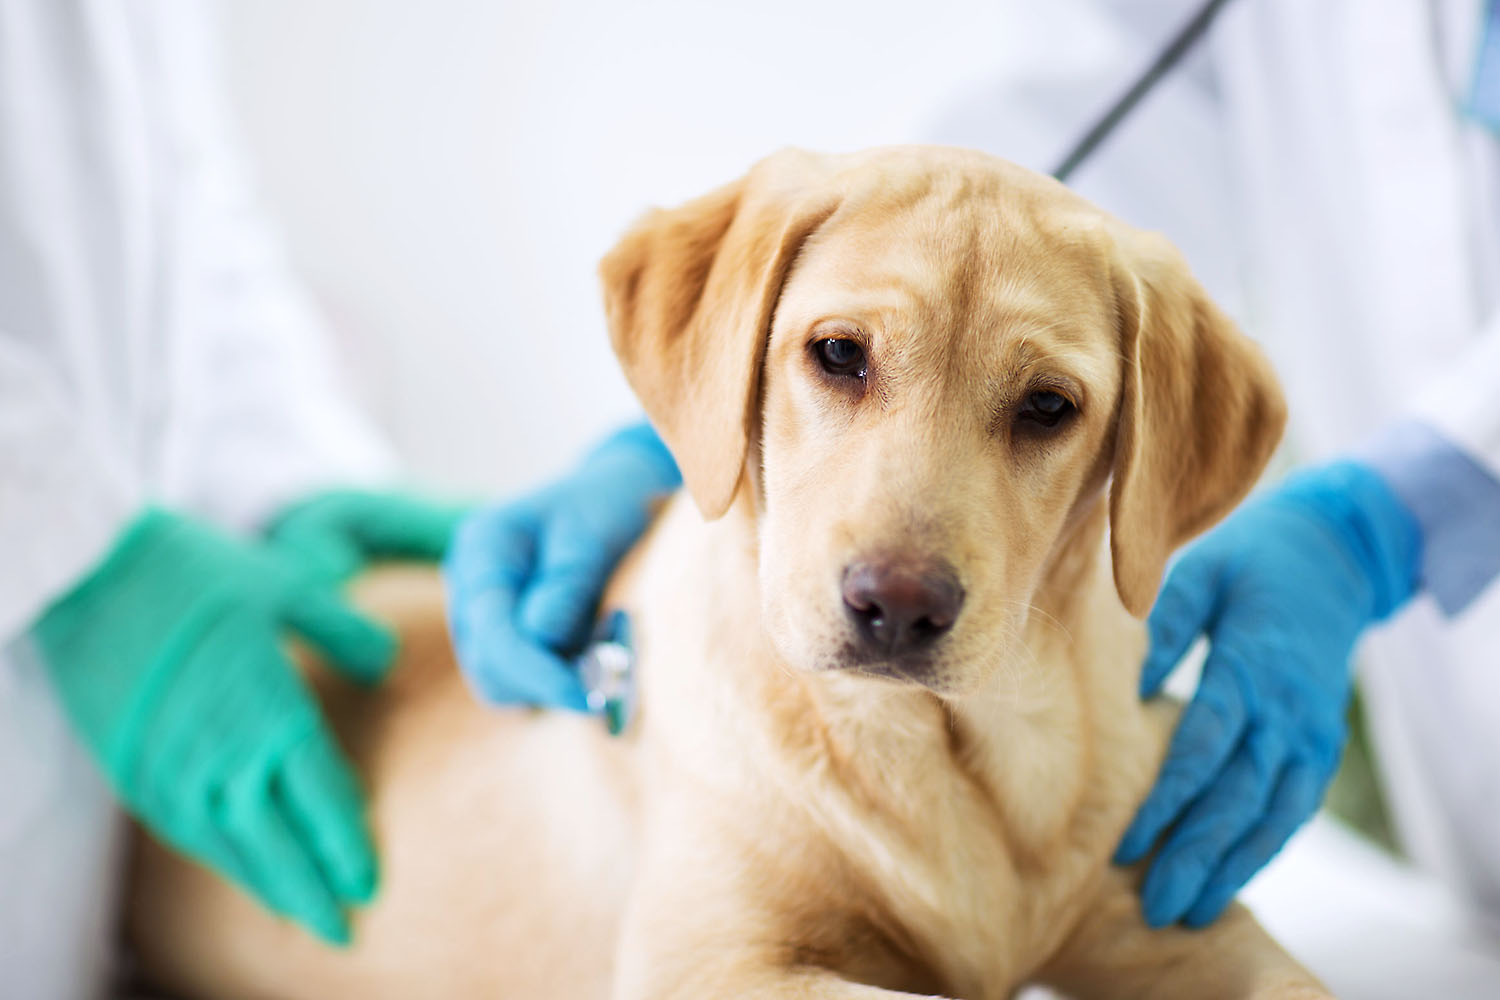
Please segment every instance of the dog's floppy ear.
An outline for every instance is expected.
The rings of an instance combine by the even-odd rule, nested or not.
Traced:
[[[758,378],[775,303],[798,249],[835,208],[838,199],[818,182],[827,173],[824,159],[789,149],[757,164],[746,177],[675,209],[653,211],[628,232],[600,264],[611,341],[631,386],[680,466],[686,486],[705,517],[716,518],[728,509],[738,488],[758,402]]]
[[[1132,614],[1144,618],[1154,601],[1167,559],[1178,545],[1210,526],[1241,500],[1257,479],[1280,438],[1287,412],[1274,372],[1259,350],[1210,300],[1173,247],[1155,234],[1127,233],[1117,239],[1119,258],[1115,269],[1123,367],[1123,379],[1110,494],[1110,534],[1114,576],[1120,599]]]

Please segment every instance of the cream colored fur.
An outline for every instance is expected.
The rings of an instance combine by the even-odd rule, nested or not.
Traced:
[[[433,575],[413,570],[374,572],[358,585],[361,603],[399,627],[406,643],[398,674],[383,690],[361,694],[321,678],[325,706],[367,781],[384,874],[380,897],[356,922],[354,947],[336,952],[271,917],[213,876],[143,840],[131,898],[130,933],[151,979],[192,997],[593,997],[600,998],[1008,996],[1023,982],[1044,982],[1078,997],[1320,997],[1324,991],[1237,906],[1207,931],[1149,931],[1140,919],[1136,871],[1111,867],[1108,857],[1155,774],[1176,712],[1135,696],[1145,612],[1170,549],[1223,514],[1253,482],[1282,428],[1281,398],[1262,359],[1213,307],[1169,247],[1113,221],[1052,182],[982,155],[925,147],[834,157],[781,153],[722,191],[643,221],[606,260],[603,273],[615,347],[643,403],[681,462],[689,491],[673,499],[613,582],[606,602],[633,614],[642,682],[640,718],[624,740],[605,738],[597,720],[476,706],[451,665]],[[907,683],[870,676],[856,660],[838,585],[844,566],[870,555],[939,557],[954,565],[967,595],[959,619]],[[863,383],[829,380],[809,347],[827,335],[860,339],[871,361]],[[1063,391],[1079,411],[1058,433],[1036,434],[1016,417],[1028,392]]]

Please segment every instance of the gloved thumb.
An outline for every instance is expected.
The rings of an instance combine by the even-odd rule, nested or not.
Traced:
[[[334,591],[321,588],[305,588],[289,598],[283,610],[284,622],[325,655],[330,665],[351,679],[361,683],[372,684],[382,679],[393,663],[398,646],[397,638],[390,630],[353,609]]]
[[[1142,697],[1154,696],[1206,627],[1217,597],[1218,574],[1214,560],[1189,551],[1171,570],[1148,619],[1149,649],[1142,670],[1140,693]]]

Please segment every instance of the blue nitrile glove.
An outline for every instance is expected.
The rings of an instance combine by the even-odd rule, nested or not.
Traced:
[[[1350,655],[1361,632],[1402,605],[1417,588],[1422,547],[1418,524],[1378,474],[1361,464],[1341,462],[1305,471],[1250,502],[1188,550],[1172,569],[1149,619],[1150,648],[1141,677],[1141,696],[1152,697],[1197,637],[1206,633],[1211,644],[1197,692],[1182,716],[1154,788],[1122,839],[1115,860],[1126,865],[1142,859],[1166,833],[1143,884],[1144,917],[1151,926],[1208,924],[1218,916],[1238,890],[1316,809],[1335,770],[1346,737],[1345,714],[1351,687]]]
[[[449,624],[460,664],[475,691],[489,703],[542,705],[588,711],[584,690],[568,660],[586,644],[601,594],[614,567],[648,526],[656,503],[681,483],[673,458],[650,426],[643,423],[618,432],[591,452],[574,473],[528,497],[474,513],[461,523],[445,561]]]
[[[283,651],[282,640],[294,634],[315,645],[331,665],[361,684],[380,680],[397,649],[394,637],[261,544],[244,544],[195,521],[161,510],[147,510],[130,525],[97,570],[45,613],[31,631],[62,704],[124,805],[153,833],[245,887],[276,912],[298,921],[330,942],[345,943],[350,935],[343,908],[369,901],[377,886],[377,868],[358,784],[315,703]]]
[[[289,506],[274,518],[265,532],[268,543],[313,576],[331,583],[343,581],[375,560],[393,559],[435,562],[442,558],[465,509],[394,492],[373,490],[336,489],[321,492]]]

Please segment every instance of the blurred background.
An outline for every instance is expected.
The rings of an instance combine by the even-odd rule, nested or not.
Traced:
[[[1009,18],[1004,9],[938,0],[918,27],[901,4],[767,2],[753,10],[698,2],[495,4],[481,0],[276,2],[232,3],[228,31],[233,86],[270,207],[279,215],[298,264],[358,358],[370,400],[417,476],[466,489],[516,488],[568,463],[585,443],[638,411],[607,349],[595,263],[632,219],[649,206],[673,204],[725,183],[780,145],[849,149],[920,136],[939,103],[984,78],[1000,61]]]

